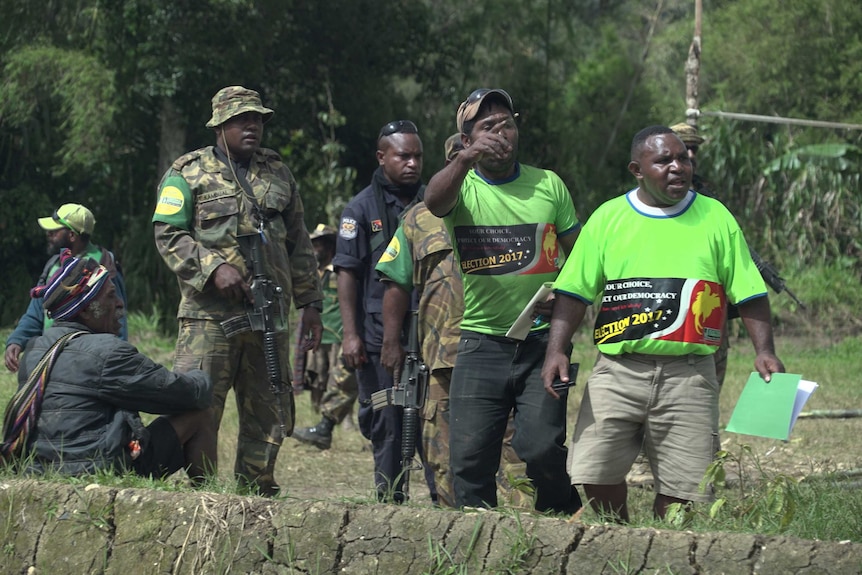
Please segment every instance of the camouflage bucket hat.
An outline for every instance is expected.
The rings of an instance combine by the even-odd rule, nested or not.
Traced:
[[[702,136],[699,135],[696,128],[684,122],[671,126],[670,128],[686,145],[701,145],[705,140]]]
[[[221,125],[231,118],[246,112],[257,112],[262,114],[264,123],[272,117],[274,111],[263,106],[258,92],[239,86],[229,86],[218,91],[212,99],[212,118],[206,123],[206,128],[214,128]]]
[[[319,223],[313,231],[309,235],[310,239],[316,239],[321,238],[327,236],[334,236],[337,234],[337,230],[333,227],[322,223]]]
[[[460,133],[455,133],[448,137],[444,144],[444,155],[446,160],[452,160],[463,148],[463,146]]]

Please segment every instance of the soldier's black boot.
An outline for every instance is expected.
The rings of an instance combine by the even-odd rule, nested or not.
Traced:
[[[293,431],[292,437],[303,443],[309,444],[323,450],[331,448],[332,438],[332,430],[336,422],[324,416],[318,424],[312,427],[306,428],[298,428]]]

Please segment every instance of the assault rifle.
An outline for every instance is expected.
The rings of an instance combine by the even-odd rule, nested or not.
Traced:
[[[784,291],[803,309],[807,309],[805,306],[786,285],[784,279],[780,277],[776,269],[762,258],[754,249],[749,246],[750,254],[757,268],[767,285],[779,294]]]
[[[267,375],[271,391],[275,397],[278,410],[279,424],[282,437],[286,437],[286,419],[281,395],[292,392],[291,384],[282,378],[276,334],[275,306],[279,307],[280,319],[283,325],[284,319],[283,289],[266,276],[262,247],[263,229],[263,221],[261,221],[259,232],[237,237],[242,252],[247,255],[247,259],[253,274],[250,290],[252,295],[252,307],[245,315],[220,322],[228,338],[246,331],[256,331],[263,332],[263,345]]]
[[[372,406],[375,411],[390,405],[403,406],[401,457],[403,484],[403,493],[406,500],[409,496],[409,482],[410,472],[421,470],[423,466],[414,460],[419,422],[419,411],[424,405],[428,388],[429,370],[423,361],[419,350],[418,325],[418,312],[413,311],[411,315],[407,351],[400,379],[393,387],[378,391],[371,395]]]

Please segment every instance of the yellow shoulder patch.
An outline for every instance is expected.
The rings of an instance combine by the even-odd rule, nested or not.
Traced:
[[[392,239],[382,255],[378,263],[384,263],[392,261],[397,257],[400,251],[400,242],[397,236],[392,238]]]
[[[184,197],[181,190],[174,186],[165,186],[162,190],[155,210],[155,214],[162,215],[173,215],[181,211],[184,205]]]

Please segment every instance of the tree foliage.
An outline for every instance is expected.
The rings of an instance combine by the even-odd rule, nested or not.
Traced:
[[[34,220],[65,201],[85,203],[97,214],[95,240],[115,251],[126,269],[132,309],[151,310],[155,304],[166,319],[173,316],[177,293],[175,280],[161,262],[152,243],[150,222],[158,180],[169,162],[184,151],[213,143],[213,133],[204,126],[210,114],[210,97],[224,85],[241,84],[258,90],[277,116],[267,124],[264,144],[281,152],[299,181],[309,227],[321,221],[334,223],[344,203],[367,182],[375,166],[374,147],[378,127],[397,117],[416,120],[425,146],[425,180],[442,164],[442,143],[453,130],[457,104],[475,87],[501,86],[513,95],[520,119],[522,161],[556,170],[568,184],[582,220],[602,201],[626,190],[634,183],[626,169],[630,136],[645,124],[673,124],[685,118],[683,65],[692,33],[693,3],[686,0],[658,0],[654,2],[577,0],[421,0],[301,2],[294,0],[120,0],[108,3],[91,0],[28,2],[0,0],[0,158],[0,188],[5,204],[0,216],[0,251],[7,273],[0,277],[0,325],[13,322],[25,305],[26,291],[44,262],[43,240]],[[714,0],[705,2],[701,108],[860,123],[862,88],[862,4],[837,0]],[[859,264],[859,131],[814,129],[700,118],[700,129],[709,137],[701,152],[700,168],[740,219],[747,236],[765,254],[788,253],[797,259],[834,258]]]

